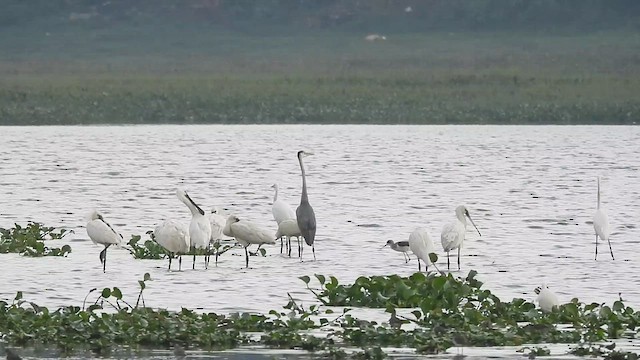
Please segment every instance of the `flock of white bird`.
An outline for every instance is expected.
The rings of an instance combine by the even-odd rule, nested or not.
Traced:
[[[194,250],[203,249],[205,254],[204,259],[205,269],[209,264],[211,246],[216,248],[216,262],[223,236],[234,238],[238,244],[244,248],[247,269],[249,265],[249,257],[248,246],[253,245],[275,244],[277,239],[281,240],[281,254],[285,249],[290,257],[292,249],[291,240],[295,236],[298,246],[298,256],[302,259],[304,244],[301,244],[300,237],[304,239],[306,244],[312,247],[313,255],[315,261],[315,249],[314,244],[316,228],[315,214],[308,200],[305,169],[302,159],[312,153],[299,150],[297,155],[302,175],[302,190],[300,203],[295,213],[284,200],[278,199],[279,188],[277,184],[272,185],[275,191],[272,208],[272,215],[278,226],[275,234],[248,220],[241,219],[235,215],[226,215],[221,207],[216,207],[207,215],[183,189],[176,189],[177,198],[186,205],[192,215],[188,230],[181,222],[168,218],[153,230],[154,240],[169,252],[169,271],[173,257],[179,258],[179,269],[181,270],[182,255],[194,251],[192,268],[195,268],[196,256]],[[457,264],[460,271],[460,255],[467,230],[467,218],[481,237],[482,236],[464,204],[455,208],[456,220],[443,226],[440,236],[442,247],[447,256],[447,269],[450,269],[449,253],[457,249]],[[426,229],[419,227],[410,233],[408,241],[398,241],[388,240],[385,246],[402,253],[406,263],[410,260],[409,251],[418,258],[418,271],[422,271],[420,261],[424,262],[426,272],[430,263],[435,266],[429,254],[435,254],[435,248]],[[105,246],[99,256],[105,273],[107,249],[112,245],[120,245],[123,240],[122,236],[109,225],[98,211],[93,211],[86,227],[88,236],[93,242]],[[611,255],[614,260],[610,239],[610,228],[606,211],[601,207],[600,194],[600,177],[597,181],[597,207],[592,221],[596,237],[595,258],[597,260],[599,238],[608,242]],[[558,297],[545,284],[535,289],[542,311],[551,311],[553,307],[559,305]]]
[[[406,264],[410,259],[409,252],[411,252],[418,258],[418,270],[421,271],[421,259],[425,264],[425,271],[427,271],[429,263],[433,264],[429,255],[435,252],[435,248],[426,229],[419,227],[414,230],[409,236],[408,241],[403,241],[395,242],[389,239],[383,247],[388,246],[393,250],[403,253]],[[460,252],[463,245],[467,228],[467,224],[466,219],[468,218],[471,223],[481,237],[481,233],[471,218],[468,209],[463,205],[456,207],[456,221],[444,225],[440,237],[443,249],[447,254],[447,268],[450,269],[449,255],[450,251],[458,249],[458,270],[460,270]],[[597,183],[597,207],[593,219],[593,225],[596,239],[595,254],[595,260],[597,260],[598,250],[598,239],[607,240],[609,247],[611,256],[614,257],[610,241],[610,229],[608,217],[606,211],[601,207],[600,180],[598,176]],[[542,310],[548,312],[560,304],[557,296],[544,284],[533,291],[538,295],[537,300]]]
[[[224,236],[235,238],[237,244],[245,248],[246,266],[249,267],[249,257],[248,246],[253,245],[275,244],[277,238],[286,238],[289,255],[291,254],[291,238],[295,236],[298,240],[299,256],[302,260],[303,247],[300,243],[300,236],[304,239],[305,243],[312,248],[315,261],[315,245],[316,222],[314,210],[309,203],[307,192],[305,168],[302,159],[313,153],[300,150],[297,155],[302,175],[302,191],[300,203],[295,213],[286,203],[278,199],[278,186],[274,183],[275,195],[272,211],[274,218],[279,225],[276,234],[248,220],[241,219],[235,215],[228,215],[219,207],[215,207],[209,215],[193,200],[185,190],[177,188],[176,193],[179,200],[186,205],[191,213],[191,220],[187,229],[179,220],[167,219],[155,228],[153,232],[155,241],[169,252],[169,271],[171,267],[172,259],[177,257],[179,261],[179,267],[181,271],[182,254],[194,252],[192,268],[195,269],[196,255],[196,250],[204,250],[204,267],[208,268],[212,246],[216,248],[216,264],[219,247]],[[103,217],[99,212],[93,211],[90,215],[86,228],[87,233],[92,242],[105,246],[98,256],[106,273],[107,250],[110,246],[122,244],[123,238]]]

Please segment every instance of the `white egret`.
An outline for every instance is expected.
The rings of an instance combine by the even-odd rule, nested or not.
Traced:
[[[275,189],[275,191],[272,208],[272,214],[274,219],[279,226],[282,221],[296,218],[295,212],[291,208],[288,204],[281,199],[278,199],[279,189],[278,184],[273,184],[271,187]],[[281,241],[281,254],[283,250],[283,242],[282,237],[279,237]]]
[[[411,251],[415,254],[418,259],[418,263],[419,271],[421,271],[420,259],[425,263],[425,270],[427,273],[429,263],[431,263],[430,258],[428,254],[435,253],[435,248],[430,238],[427,230],[423,228],[418,227],[410,234],[408,242],[409,247]]]
[[[205,216],[205,212],[192,200],[185,190],[181,189],[177,189],[176,194],[179,200],[183,202],[189,209],[192,215],[192,217],[189,228],[190,245],[192,249],[205,249],[208,253],[210,239],[211,239],[211,225],[209,219]],[[208,265],[208,254],[205,254],[205,269]],[[194,250],[193,263],[192,268],[195,269],[195,265],[196,255]]]
[[[383,244],[383,248],[387,246],[389,246],[392,250],[397,251],[402,253],[406,264],[410,259],[408,252],[410,251],[409,242],[407,241],[403,241],[395,242],[392,240],[388,240],[384,246]]]
[[[595,232],[596,245],[595,252],[595,260],[597,260],[598,248],[598,237],[604,240],[607,240],[612,258],[613,260],[614,258],[609,237],[610,235],[610,227],[607,214],[605,210],[601,206],[600,181],[600,177],[598,177],[597,182],[597,209],[594,215],[593,220],[593,225]]]
[[[465,237],[467,223],[465,218],[468,218],[481,237],[481,234],[477,227],[471,218],[467,209],[464,205],[460,205],[455,210],[457,219],[455,222],[447,224],[443,227],[441,234],[441,242],[444,250],[447,254],[447,268],[450,269],[449,254],[450,250],[458,249],[458,270],[460,270],[460,253]]]
[[[278,225],[278,229],[275,236],[276,239],[282,239],[282,237],[286,237],[288,245],[288,256],[291,257],[291,237],[296,237],[298,245],[298,253],[300,257],[301,251],[300,236],[302,235],[297,223],[297,221],[294,217],[294,219],[288,219],[281,221]]]
[[[316,260],[314,243],[316,231],[316,220],[314,211],[308,200],[306,181],[306,176],[302,158],[314,154],[310,152],[298,151],[297,155],[302,175],[302,191],[300,203],[296,210],[296,217],[298,226],[305,241],[312,248],[314,259]],[[302,261],[302,252],[303,248],[301,248],[300,258]]]
[[[210,244],[213,244],[216,249],[215,265],[217,265],[220,247],[220,243],[222,240],[223,234],[223,230],[225,226],[226,222],[226,214],[222,208],[218,207],[214,207],[211,212],[209,216],[209,220],[211,225],[211,233]]]
[[[161,224],[155,227],[154,232],[153,231],[155,241],[169,252],[169,264],[168,271],[171,267],[172,258],[177,256],[179,260],[179,270],[181,270],[181,255],[189,252],[190,246],[190,240],[187,228],[181,223],[174,220],[168,219]]]
[[[537,287],[534,291],[537,295],[537,301],[540,307],[543,312],[552,312],[554,307],[558,307],[560,304],[556,294],[551,291],[546,284],[543,283],[541,287]]]
[[[234,237],[239,244],[245,248],[246,266],[248,269],[249,257],[247,247],[253,244],[260,246],[264,244],[275,244],[275,235],[271,232],[263,229],[251,222],[246,220],[240,220],[236,215],[230,215],[227,219],[223,233],[228,236]]]
[[[110,245],[120,245],[123,239],[121,235],[118,233],[107,223],[99,212],[94,210],[90,213],[88,222],[86,226],[86,230],[89,237],[94,243],[103,245],[104,249],[100,253],[99,257],[103,267],[103,272],[106,272],[106,252]]]

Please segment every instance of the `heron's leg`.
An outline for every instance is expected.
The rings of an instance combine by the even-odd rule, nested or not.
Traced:
[[[302,245],[300,239],[300,237],[299,236],[295,237],[297,238],[298,248],[299,251],[298,251],[300,259],[302,256]]]
[[[291,236],[287,236],[288,250],[288,257],[291,257]]]
[[[447,269],[450,270],[450,264],[449,255],[449,251],[447,251]]]
[[[283,241],[283,237],[280,237],[281,245],[281,255],[283,252],[283,247],[284,243]]]
[[[109,247],[105,247],[104,252],[103,270],[103,273],[106,273],[106,267],[107,255],[106,257],[107,253],[107,248]]]
[[[182,260],[181,256],[183,255],[180,255],[179,258],[179,271],[181,271],[181,265]]]
[[[458,264],[458,270],[460,270],[460,257],[461,247],[458,247],[458,256],[457,260]]]
[[[316,243],[312,244],[312,249],[314,260],[315,261],[316,261],[315,248],[315,244]]]
[[[170,254],[169,257],[169,262],[168,271],[172,270],[171,269],[171,266],[173,255],[174,254]]]
[[[249,254],[247,248],[247,246],[245,246],[246,263],[246,268],[248,268],[249,260]]]
[[[598,237],[597,232],[595,236],[596,242],[595,252],[595,256],[594,260],[597,260],[598,248]]]
[[[610,250],[611,255],[613,260],[615,260],[612,250],[611,244],[609,238],[608,239],[607,238]]]
[[[303,252],[304,248],[302,245],[299,249],[300,259],[301,263],[303,261],[302,256],[303,258]]]
[[[420,258],[418,258],[418,264],[419,272],[421,272],[421,265]]]
[[[192,269],[195,269],[196,255],[196,249],[194,246],[192,249],[193,253],[194,252],[193,256],[193,260]]]

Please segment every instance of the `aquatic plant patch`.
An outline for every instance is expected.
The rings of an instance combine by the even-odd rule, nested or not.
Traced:
[[[61,239],[73,231],[62,229],[57,230],[53,227],[48,227],[36,222],[30,222],[25,226],[14,224],[13,228],[6,229],[0,227],[0,253],[18,253],[25,256],[37,257],[42,256],[67,256],[71,251],[71,247],[66,244],[60,247],[51,247],[47,245],[56,240]]]

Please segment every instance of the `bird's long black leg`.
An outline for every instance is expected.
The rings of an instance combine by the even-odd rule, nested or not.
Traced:
[[[291,257],[291,236],[289,236],[287,237],[288,247],[288,256]]]
[[[247,248],[248,247],[245,247],[246,263],[246,268],[248,268],[249,260],[249,254]]]
[[[421,265],[420,258],[418,258],[418,262],[419,272],[421,272]]]
[[[283,243],[284,245],[283,237],[280,237],[281,245],[281,255],[283,252]]]
[[[449,255],[449,251],[447,251],[447,269],[450,270],[450,262]]]
[[[196,248],[193,248],[194,253],[193,258],[193,260],[192,269],[195,269],[196,255]]]
[[[304,247],[302,246],[300,246],[299,251],[300,256],[300,260],[301,262],[303,261],[302,256],[303,258],[303,253]]]
[[[314,260],[315,261],[316,261],[315,248],[315,244],[316,243],[312,244],[312,249]]]
[[[297,238],[298,248],[298,252],[300,259],[302,256],[302,245],[300,239],[300,237],[299,236],[295,237]]]
[[[598,248],[598,236],[597,234],[595,235],[596,243],[595,252],[595,256],[594,260],[597,260]]]
[[[181,265],[182,260],[181,256],[183,255],[180,255],[179,258],[179,271],[181,271]]]
[[[460,270],[460,254],[461,250],[459,246],[458,249],[458,256],[457,260],[458,264],[458,270]]]
[[[607,239],[608,241],[609,246],[611,255],[613,260],[615,260],[612,250],[611,244],[609,239]]]
[[[168,271],[172,270],[171,269],[171,266],[173,255],[174,254],[170,254],[169,257],[169,262]]]

